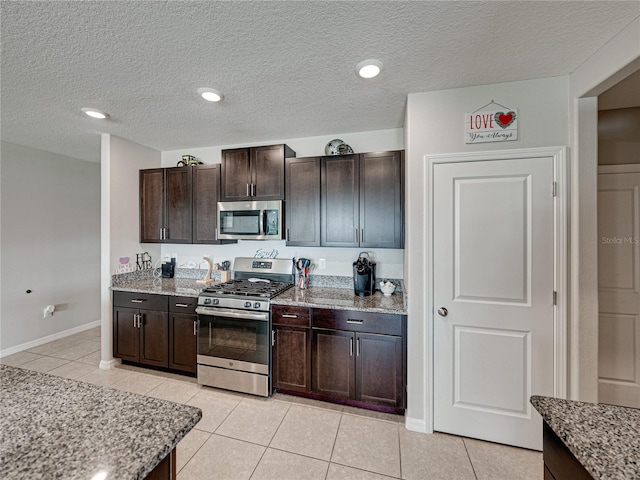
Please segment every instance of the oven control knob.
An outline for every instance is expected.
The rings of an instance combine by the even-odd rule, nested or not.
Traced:
[[[244,305],[245,308],[250,308],[252,307],[252,303],[250,302],[245,302]]]
[[[255,309],[259,309],[260,307],[260,302],[255,302],[253,306],[254,306]]]
[[[211,304],[211,299],[209,298],[205,298],[204,300],[204,304],[206,305]]]
[[[218,305],[220,302],[220,300],[216,298],[214,299],[213,300],[213,305]]]

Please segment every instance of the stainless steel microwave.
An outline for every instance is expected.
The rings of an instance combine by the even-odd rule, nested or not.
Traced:
[[[218,202],[217,207],[218,231],[218,238],[223,240],[227,239],[272,240],[278,240],[283,238],[283,201],[250,201],[228,202]]]

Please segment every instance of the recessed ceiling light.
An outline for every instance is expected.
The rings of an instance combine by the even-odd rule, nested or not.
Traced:
[[[96,109],[83,107],[81,110],[83,112],[87,115],[93,118],[100,119],[105,119],[109,117],[110,116],[106,113]]]
[[[359,62],[356,66],[356,73],[361,77],[366,79],[376,77],[381,71],[384,65],[379,61],[374,59],[370,59]]]
[[[196,91],[206,100],[212,102],[218,102],[224,100],[224,95],[217,90],[209,88],[203,87]]]

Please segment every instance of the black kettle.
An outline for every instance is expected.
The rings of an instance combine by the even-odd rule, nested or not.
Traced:
[[[376,263],[371,261],[367,252],[361,252],[356,262],[353,263],[354,287],[354,294],[360,297],[373,295],[375,291],[375,271]]]

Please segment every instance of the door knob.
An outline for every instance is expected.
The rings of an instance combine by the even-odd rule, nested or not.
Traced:
[[[444,307],[440,307],[438,310],[438,314],[443,317],[446,317],[448,314],[448,310]]]

